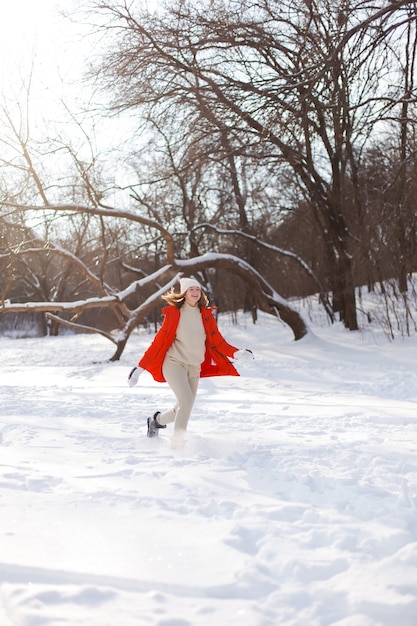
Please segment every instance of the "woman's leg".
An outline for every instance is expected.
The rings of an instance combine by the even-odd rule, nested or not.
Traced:
[[[176,397],[177,402],[173,408],[158,416],[158,422],[162,425],[168,424],[175,420],[175,432],[186,431],[189,418],[195,399],[198,387],[200,367],[186,365],[167,357],[163,366],[163,373],[166,380]]]

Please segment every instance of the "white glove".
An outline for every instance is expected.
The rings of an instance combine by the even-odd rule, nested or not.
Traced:
[[[137,367],[135,366],[130,372],[128,378],[128,385],[131,387],[135,386],[138,382],[141,374],[144,371],[143,368]]]
[[[234,357],[235,360],[241,360],[254,359],[255,358],[251,350],[249,349],[240,349],[235,352]]]

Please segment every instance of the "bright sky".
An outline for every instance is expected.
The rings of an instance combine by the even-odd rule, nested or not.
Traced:
[[[55,29],[57,18],[55,11],[55,0],[41,0],[37,2],[32,0],[20,0],[16,2],[10,2],[3,0],[0,12],[0,52],[2,64],[2,83],[7,85],[9,81],[13,81],[13,76],[17,67],[27,68],[30,64],[31,60],[36,54],[43,56],[47,48],[50,48],[53,41],[53,36],[51,36]]]
[[[74,68],[79,66],[80,48],[74,43],[77,27],[60,15],[59,7],[70,8],[73,0],[19,0],[11,1],[1,0],[0,17],[0,85],[1,99],[6,98],[8,103],[14,103],[25,95],[23,84],[27,84],[32,72],[33,78],[31,109],[42,108],[47,101],[50,108],[54,96],[59,96],[62,84],[73,79],[75,75]]]
[[[90,24],[76,23],[77,7],[85,8],[85,3],[80,0],[0,0],[0,107],[5,106],[16,128],[26,130],[26,119],[29,119],[29,137],[38,139],[62,134],[62,141],[69,141],[81,157],[84,153],[87,160],[91,157],[91,144],[96,154],[103,154],[136,139],[134,118],[101,118],[98,125],[93,113],[83,116],[83,105],[92,96],[89,87],[81,83],[89,59],[97,50],[97,41],[87,35],[91,32]],[[112,165],[112,174],[122,187],[130,183],[130,170],[127,175],[124,160],[119,158],[118,165]],[[4,127],[6,135],[9,128],[6,118],[0,116],[0,136]],[[72,121],[68,112],[64,108],[63,103],[82,125],[83,131]],[[73,22],[60,13],[60,8],[72,12]],[[31,83],[27,110],[27,87],[30,79]],[[106,94],[95,94],[102,104]],[[84,137],[84,132],[88,134],[89,141]],[[59,176],[58,165],[54,163]]]

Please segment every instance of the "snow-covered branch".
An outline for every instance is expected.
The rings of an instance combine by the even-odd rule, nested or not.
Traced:
[[[309,265],[297,254],[293,252],[263,241],[254,235],[249,234],[237,229],[223,229],[207,222],[196,225],[191,231],[191,237],[196,230],[204,229],[209,229],[214,231],[218,234],[225,235],[234,235],[251,241],[258,246],[294,260],[312,279],[317,285],[321,295],[321,299],[327,313],[332,321],[334,321],[334,314],[327,297],[326,291],[319,278]]]
[[[35,302],[13,303],[6,301],[2,303],[0,301],[0,312],[11,312],[15,313],[22,312],[65,312],[79,311],[83,309],[89,309],[107,306],[116,306],[120,304],[120,301],[117,296],[106,296],[102,297],[95,297],[82,300],[65,302]]]
[[[308,330],[306,322],[302,318],[300,314],[286,300],[276,293],[269,283],[248,263],[242,259],[234,255],[218,253],[206,253],[206,254],[186,260],[176,260],[175,267],[181,270],[186,270],[190,273],[194,273],[206,269],[216,267],[227,270],[241,277],[253,290],[253,294],[259,305],[263,310],[278,312],[282,320],[290,326],[294,334],[295,339],[300,339],[307,334]]]
[[[162,226],[159,222],[133,212],[108,206],[89,206],[78,204],[65,203],[63,204],[50,204],[46,207],[37,205],[23,204],[2,200],[0,205],[10,208],[14,208],[23,211],[45,211],[60,212],[69,214],[74,213],[78,213],[104,217],[108,217],[124,219],[153,228],[160,232],[166,243],[167,262],[174,260],[174,241],[172,236],[167,229]]]
[[[99,334],[103,336],[110,341],[116,345],[117,341],[111,334],[104,331],[100,329],[71,321],[65,320],[51,313],[47,313],[46,316],[49,319],[59,324],[73,329],[79,332],[80,331],[92,333]]]

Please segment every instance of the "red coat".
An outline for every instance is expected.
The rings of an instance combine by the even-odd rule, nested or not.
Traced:
[[[233,357],[238,349],[227,342],[220,333],[212,312],[213,308],[206,307],[201,309],[202,320],[206,335],[204,360],[201,365],[200,377],[227,375],[239,376],[237,371],[227,357]],[[150,345],[137,365],[150,372],[155,380],[159,382],[166,382],[161,370],[167,351],[174,341],[180,317],[180,309],[171,305],[163,308],[162,313],[164,317],[163,323]]]

